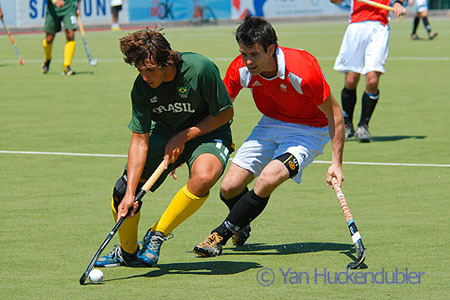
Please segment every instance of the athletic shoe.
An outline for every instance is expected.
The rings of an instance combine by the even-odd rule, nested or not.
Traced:
[[[160,249],[162,244],[167,238],[160,232],[151,232],[151,229],[149,229],[144,237],[142,241],[142,247],[137,254],[137,258],[144,264],[150,267],[156,265],[158,261],[159,257]]]
[[[420,40],[419,36],[416,34],[412,34],[411,36],[411,40]]]
[[[429,37],[430,40],[436,37],[438,34],[437,32],[430,32]]]
[[[48,73],[51,60],[48,60],[44,62],[41,67],[41,71],[43,74],[47,74]]]
[[[64,67],[62,73],[61,73],[62,75],[71,76],[76,74],[76,72],[71,69],[70,66],[66,66],[68,67]]]
[[[345,141],[347,141],[347,140],[355,135],[355,131],[353,125],[351,124],[346,124],[344,125],[345,131]]]
[[[232,236],[232,244],[239,247],[244,245],[246,241],[250,236],[250,234],[251,230],[250,225],[248,225],[242,228]]]
[[[370,142],[370,134],[368,130],[368,125],[364,125],[362,126],[358,126],[357,130],[355,134],[356,137],[359,141],[364,142]]]
[[[112,24],[111,26],[111,30],[114,31],[121,31],[121,29],[119,25],[117,24]]]
[[[106,255],[101,257],[95,262],[94,267],[115,267],[119,266],[138,267],[142,267],[144,266],[141,261],[137,258],[136,254],[138,250],[133,254],[130,254],[122,250],[122,249],[118,243],[111,252]]]
[[[212,232],[206,239],[206,240],[199,244],[195,246],[193,252],[200,256],[205,257],[213,257],[218,256],[222,254],[222,246],[221,241],[224,239],[216,232]]]

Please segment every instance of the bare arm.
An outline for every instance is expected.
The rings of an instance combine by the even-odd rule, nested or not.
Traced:
[[[164,159],[165,163],[165,168],[167,168],[169,163],[174,163],[179,156],[183,151],[185,143],[195,138],[206,134],[216,129],[225,124],[233,118],[234,112],[233,108],[230,107],[220,112],[217,116],[207,116],[201,121],[195,125],[180,132],[171,138],[167,144],[166,147]]]
[[[76,10],[77,16],[81,16],[81,0],[78,0],[77,7],[77,12]]]
[[[327,184],[330,185],[332,177],[336,177],[340,186],[344,178],[342,170],[343,152],[345,135],[343,121],[342,112],[334,96],[330,92],[330,96],[325,100],[325,102],[318,106],[321,111],[327,116],[332,148],[332,165],[328,168],[327,177]]]
[[[137,133],[133,132],[128,154],[127,184],[127,189],[124,197],[122,201],[119,206],[118,213],[118,219],[121,217],[126,217],[129,207],[133,206],[135,195],[135,191],[139,182],[147,157],[148,149],[149,133]],[[137,202],[134,206],[133,212],[129,216],[133,216],[138,206]]]
[[[335,4],[340,4],[345,0],[331,0],[329,1]]]

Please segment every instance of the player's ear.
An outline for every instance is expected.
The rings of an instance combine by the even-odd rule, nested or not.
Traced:
[[[273,56],[276,50],[276,48],[275,44],[272,44],[267,47],[267,53],[270,55],[268,56]]]

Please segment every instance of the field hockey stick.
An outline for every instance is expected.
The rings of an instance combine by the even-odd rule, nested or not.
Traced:
[[[120,218],[99,248],[92,259],[85,271],[82,275],[79,281],[81,285],[84,285],[87,277],[92,270],[95,263],[99,257],[102,251],[104,250],[126,218],[126,216]],[[140,201],[144,196],[150,189],[158,179],[165,170],[164,164],[164,160],[153,173],[150,177],[142,187],[135,197],[134,202]],[[133,207],[130,208],[127,215],[132,211]]]
[[[26,64],[20,53],[11,34],[4,21],[2,17],[1,20],[1,21],[5,30],[6,31],[12,45],[16,54],[19,59],[19,63],[22,65]]]
[[[81,17],[82,16],[78,15],[78,23],[82,37],[85,49],[89,62],[91,66],[96,66],[98,61],[97,60],[96,58],[92,58],[87,42],[85,35],[84,27],[83,26],[81,21]]]
[[[393,7],[385,5],[369,0],[355,0],[372,6],[379,8],[394,12],[395,10]],[[405,13],[401,15],[398,19],[398,22],[400,22],[402,21],[404,16],[406,13],[405,11]]]
[[[395,9],[393,7],[379,3],[369,0],[356,0],[358,1],[369,5],[372,6],[383,9],[391,11],[395,11]]]
[[[357,255],[357,260],[348,264],[347,269],[354,269],[361,265],[365,259],[366,255],[364,246],[359,232],[354,221],[344,195],[342,191],[336,178],[332,178],[331,183],[344,214],[345,219],[347,223],[356,251]]]

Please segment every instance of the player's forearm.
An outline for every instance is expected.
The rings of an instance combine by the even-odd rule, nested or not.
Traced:
[[[343,157],[343,152],[345,137],[345,132],[343,122],[343,117],[342,112],[336,100],[331,95],[332,99],[332,113],[333,117],[331,121],[329,118],[329,123],[332,123],[330,127],[330,133],[332,148],[332,162],[336,164],[342,165]],[[333,131],[331,133],[331,126],[333,127]]]
[[[329,1],[335,4],[340,4],[345,0],[331,0]]]
[[[128,153],[127,184],[127,193],[130,193],[134,196],[135,191],[141,177],[147,157],[148,149],[148,134],[133,133]]]
[[[329,97],[320,105],[318,107],[326,116],[328,120],[328,127],[331,141],[332,149],[332,164],[342,165],[343,149],[344,145],[345,133],[344,129],[342,112],[334,96],[330,93]]]
[[[230,107],[220,112],[217,116],[208,116],[201,121],[195,125],[187,129],[182,132],[185,136],[185,142],[189,141],[195,138],[206,134],[216,129],[230,121],[233,117],[234,111],[232,107]]]
[[[333,126],[334,132],[332,133],[330,132],[331,137],[332,153],[332,163],[340,165],[342,165],[343,157],[343,150],[344,146],[345,134],[344,128],[342,120],[342,114],[340,117],[335,115],[334,118],[334,122]]]

